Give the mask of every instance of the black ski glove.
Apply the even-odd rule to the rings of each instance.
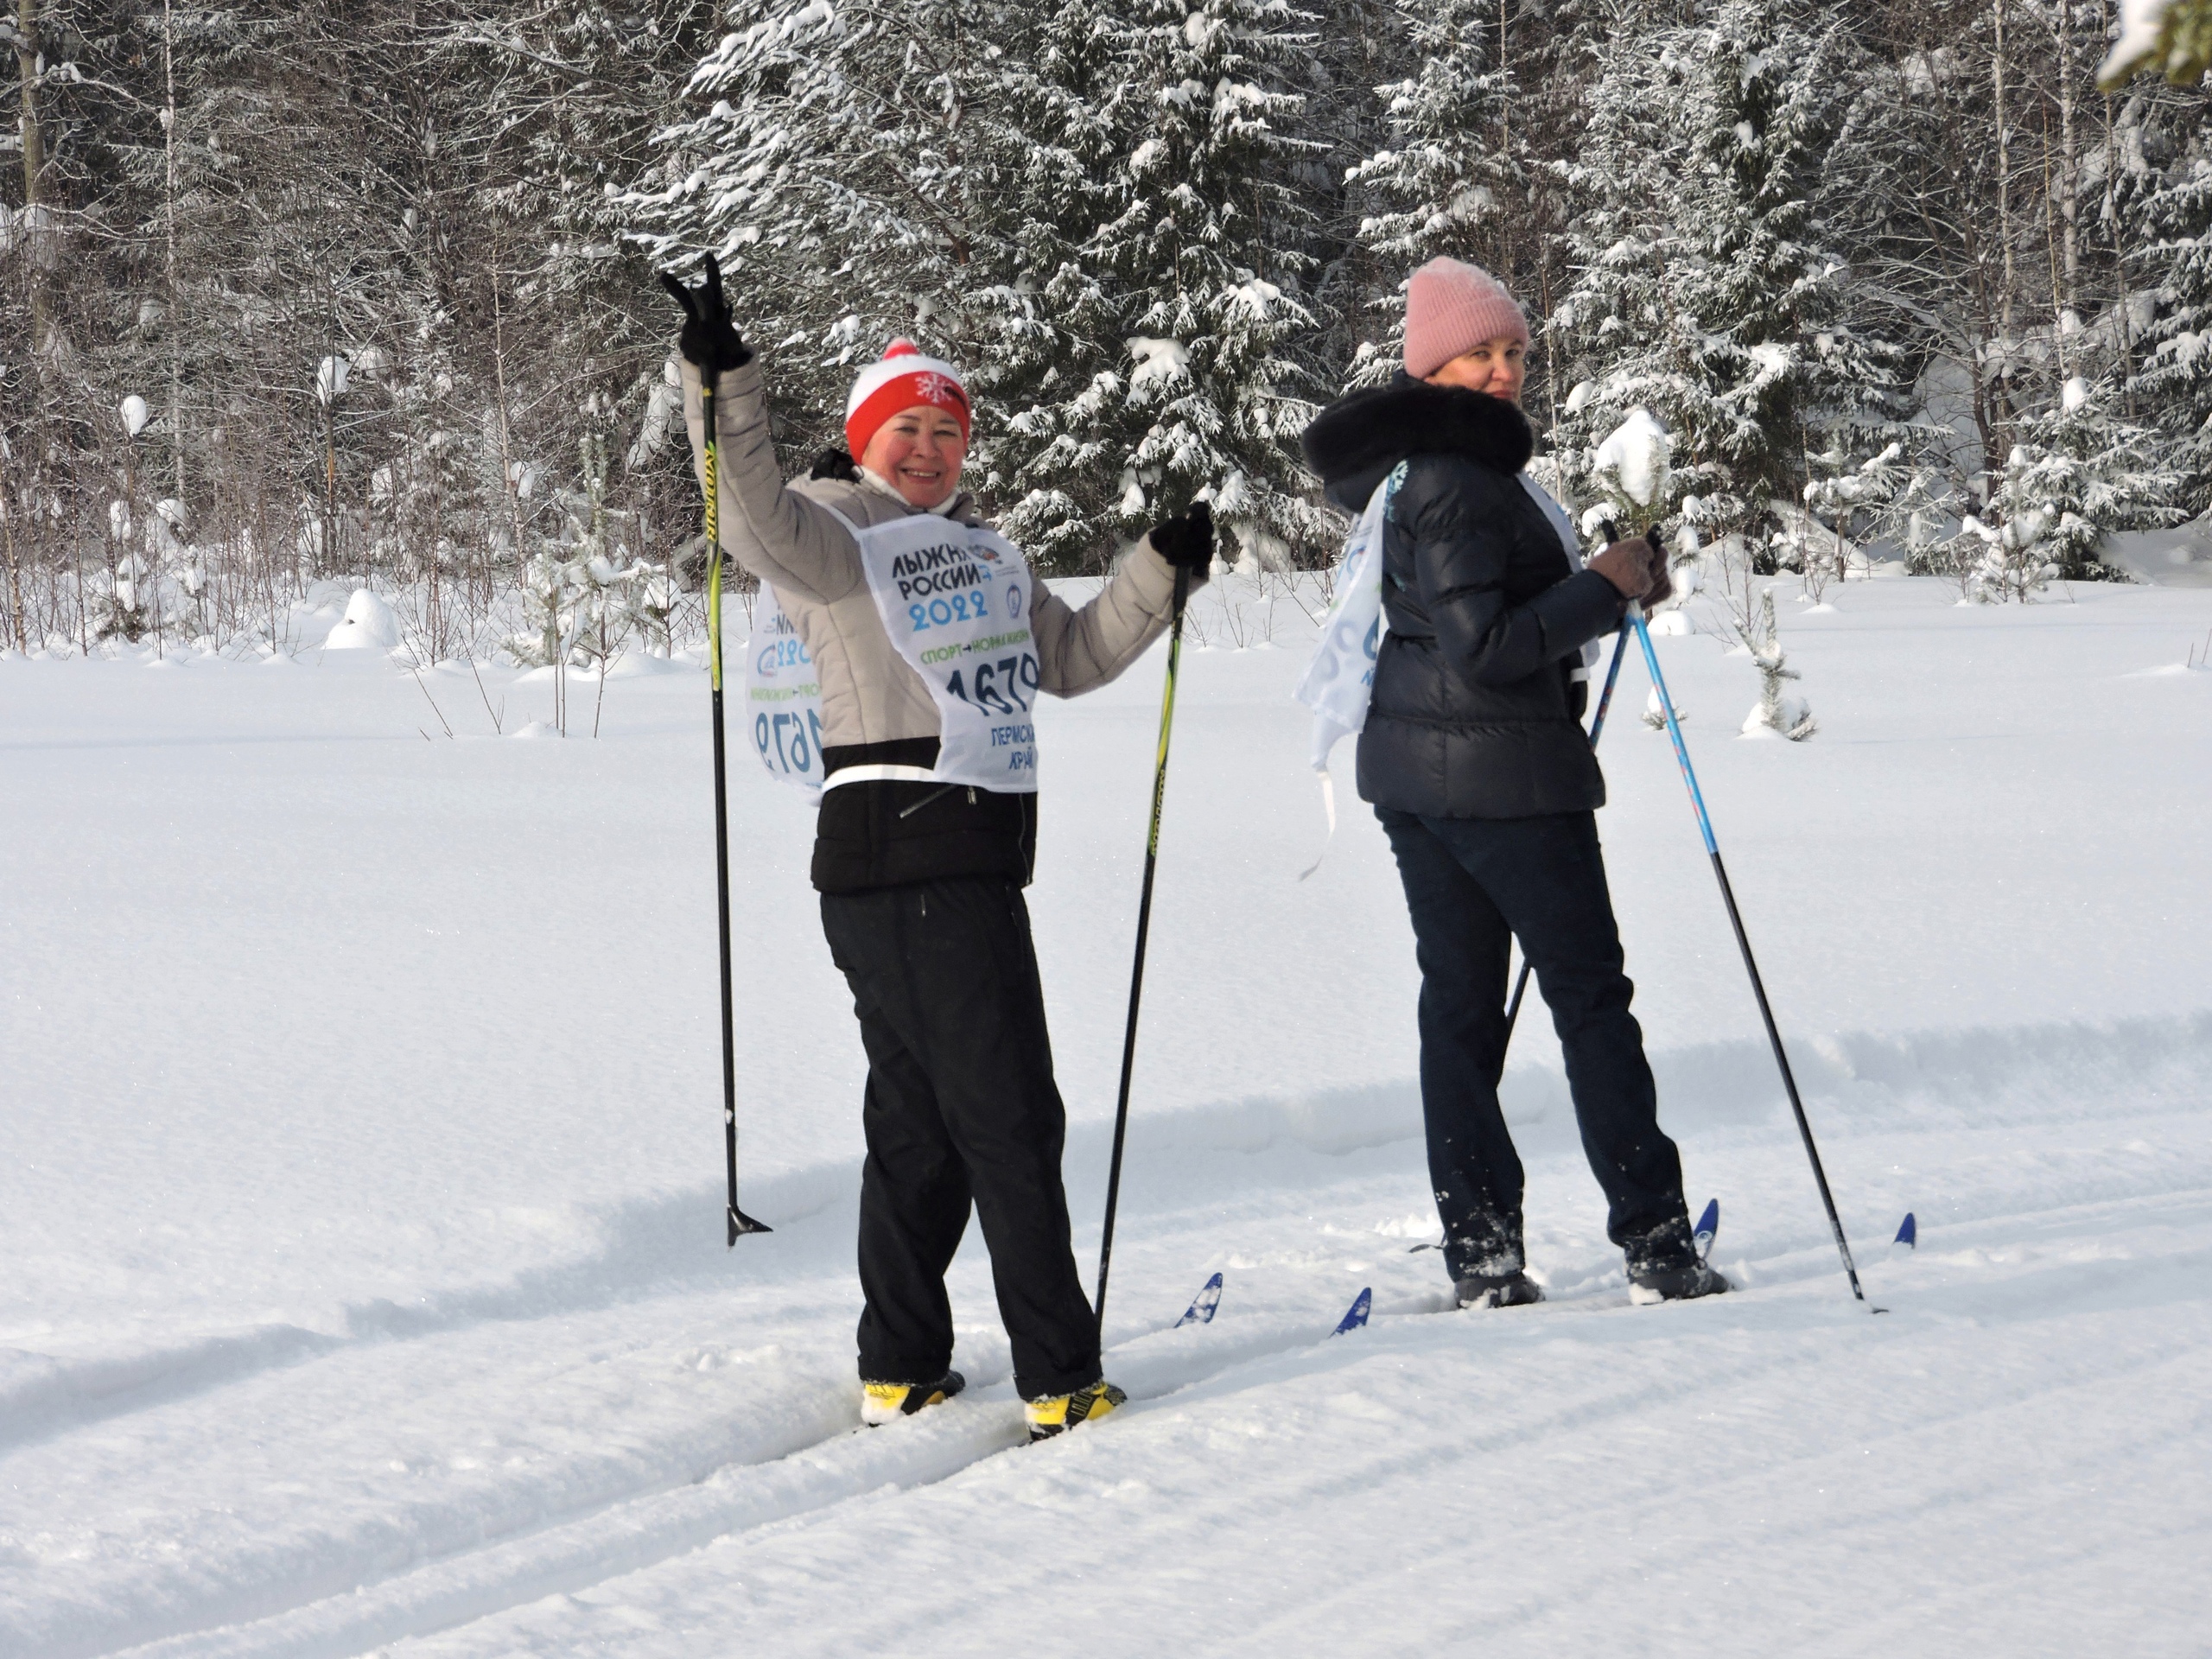
[[[853,455],[845,448],[833,446],[822,451],[813,463],[809,476],[810,480],[834,480],[856,482],[860,480],[857,467]]]
[[[1215,548],[1215,533],[1209,504],[1202,500],[1192,505],[1184,514],[1153,526],[1147,536],[1154,550],[1173,568],[1204,574],[1210,565]]]
[[[714,378],[749,363],[754,355],[733,324],[731,308],[723,292],[718,259],[710,252],[704,258],[704,278],[697,289],[687,288],[672,272],[662,271],[659,277],[683,310],[686,320],[678,336],[678,351],[706,377]]]

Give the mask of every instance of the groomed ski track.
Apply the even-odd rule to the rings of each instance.
[[[2207,1336],[2199,1287],[2212,1267],[2212,1142],[2190,1090],[2212,1064],[2212,1019],[2108,1031],[2051,1029],[1865,1045],[1889,1081],[1823,1077],[1829,1111],[1856,1095],[1885,1145],[1950,1171],[1947,1214],[1910,1256],[1886,1251],[1887,1207],[1854,1218],[1882,1320],[1849,1302],[1784,1123],[1708,1125],[1701,1168],[1728,1173],[1719,1259],[1744,1294],[1687,1307],[1631,1309],[1603,1243],[1541,1220],[1548,1208],[1588,1213],[1578,1159],[1532,1125],[1533,1249],[1558,1299],[1539,1308],[1413,1317],[1449,1306],[1406,1189],[1417,1141],[1357,1145],[1348,1109],[1244,1103],[1150,1126],[1176,1177],[1144,1185],[1110,1367],[1134,1400],[1109,1426],[1026,1449],[996,1332],[963,1334],[969,1395],[886,1431],[858,1432],[843,1336],[848,1201],[783,1218],[772,1246],[676,1283],[576,1273],[596,1294],[380,1331],[314,1352],[267,1344],[260,1368],[102,1398],[11,1459],[16,1493],[40,1478],[110,1558],[68,1597],[10,1603],[0,1650],[43,1659],[673,1651],[615,1610],[739,1621],[760,1598],[801,1595],[811,1568],[859,1549],[900,1596],[830,1597],[778,1637],[779,1651],[857,1651],[913,1641],[931,1626],[931,1542],[1024,1559],[1026,1527],[1116,1541],[1057,1589],[1102,1617],[1130,1593],[1115,1564],[1141,1563],[1157,1597],[1163,1560],[1258,1523],[1280,1613],[1154,1605],[1213,1650],[1291,1649],[1325,1627],[1355,1641],[1362,1605],[1394,1574],[1452,1573],[1467,1510],[1503,1501],[1508,1556],[1537,1558],[1618,1531],[1620,1572],[1465,1606],[1440,1595],[1423,1628],[1557,1638],[1562,1620],[1641,1575],[1672,1590],[1682,1637],[1719,1616],[1710,1578],[1785,1576],[1853,1632],[1816,1651],[1862,1651],[1874,1611],[1809,1566],[1836,1549],[1923,1559],[1994,1535],[2012,1559],[1942,1598],[1976,1622],[2040,1602],[2038,1574],[2145,1574],[2204,1545],[2204,1529],[2056,1528],[2031,1569],[2015,1491],[1945,1471],[1960,1448],[2006,1440],[2086,1518],[2097,1497],[2183,1478],[2159,1443],[2202,1418],[2193,1362]],[[1415,1558],[1362,1561],[1357,1538],[1394,1500],[1434,1506]],[[2133,1103],[2100,1123],[2129,1147],[2095,1167],[2064,1099],[2093,1082]],[[1213,1267],[1228,1281],[1212,1325],[1166,1328]],[[1973,1047],[1991,1057],[1972,1098],[1921,1096]],[[369,1470],[347,1401],[380,1402],[381,1469]],[[988,1285],[971,1249],[955,1273],[962,1310],[981,1325]],[[1881,1191],[1858,1131],[1834,1137],[1859,1193]],[[1325,1336],[1360,1282],[1377,1288],[1369,1329]],[[853,1179],[828,1170],[764,1189],[766,1206]],[[1757,1068],[1707,1052],[1690,1063],[1756,1089]],[[706,1381],[674,1414],[655,1398],[670,1378]],[[434,1460],[445,1464],[442,1498],[411,1495]],[[1009,1633],[1039,1612],[1001,1589]],[[1182,1186],[1231,1200],[1189,1208]]]

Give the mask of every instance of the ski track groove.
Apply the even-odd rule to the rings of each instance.
[[[1304,1490],[1306,1500],[1325,1504],[1355,1496],[1377,1484],[1372,1478],[1460,1465],[1528,1441],[1580,1434],[1607,1422],[1624,1421],[1650,1409],[1655,1401],[1648,1385],[1638,1384],[1556,1412],[1540,1422],[1498,1431],[1463,1446],[1430,1449],[1363,1466],[1357,1475],[1319,1479]],[[1157,1392],[1131,1395],[1133,1404],[1157,1404],[1171,1400],[1204,1401],[1236,1393],[1239,1373],[1255,1363],[1296,1354],[1299,1376],[1320,1376],[1360,1360],[1389,1357],[1366,1345],[1342,1347],[1302,1326],[1272,1341],[1248,1341],[1223,1364]],[[1662,1403],[1680,1403],[1714,1388],[1750,1383],[1803,1366],[1807,1350],[1847,1331],[1858,1318],[1807,1307],[1791,1341],[1770,1344],[1754,1357],[1723,1369],[1682,1370],[1681,1383],[1666,1390]],[[1987,1417],[2068,1389],[2097,1388],[2109,1382],[2113,1369],[2093,1353],[2053,1387],[2048,1377],[1973,1402],[1932,1419],[1924,1415],[1897,1422],[1874,1440],[1884,1444],[1927,1433],[1944,1425]],[[117,1659],[182,1659],[182,1652],[230,1659],[349,1659],[357,1649],[225,1647],[136,1649]],[[912,1490],[941,1482],[1006,1447],[993,1444],[961,1457],[913,1458],[906,1479],[885,1478],[877,1484]],[[715,1536],[741,1537],[779,1523],[804,1521],[877,1487],[856,1482],[812,1503],[787,1507]],[[683,1550],[671,1550],[653,1560],[626,1560],[582,1583],[563,1584],[544,1592],[576,1594],[673,1558]],[[1309,1630],[1317,1607],[1359,1604],[1372,1594],[1372,1586],[1361,1584],[1323,1598],[1287,1618],[1285,1627]],[[2195,1350],[2187,1342],[2175,1341],[2151,1355],[2132,1357],[2121,1369],[2132,1372],[2189,1361]],[[1546,1340],[1541,1315],[1504,1313],[1503,1318],[1524,1327],[1510,1332],[1515,1345]],[[1660,1489],[1638,1506],[1656,1520],[1680,1505],[1680,1492]],[[1548,1610],[1540,1601],[1505,1616],[1505,1625],[1531,1624]],[[1263,1634],[1276,1628],[1272,1623],[1237,1644],[1258,1651],[1281,1651]],[[515,1611],[538,1597],[523,1594],[506,1605],[438,1628]],[[1727,1486],[1749,1486],[1774,1478],[1772,1467],[1732,1478]],[[1633,1316],[1646,1313],[1623,1302],[1586,1310]],[[1593,1568],[1587,1586],[1593,1592],[1612,1581],[1614,1572]],[[1927,1499],[1897,1506],[1900,1516],[1925,1515],[1931,1504]],[[1847,1524],[1862,1529],[1877,1526],[1878,1516],[1854,1516]],[[1835,1455],[1829,1449],[1789,1461],[1809,1465]],[[1500,1628],[1497,1609],[1491,1609],[1484,1629],[1495,1635]],[[1789,1529],[1793,1535],[1811,1535],[1813,1522]],[[1729,1305],[1712,1302],[1705,1309],[1721,1316]],[[2069,1461],[2085,1465],[2096,1454],[2085,1452]],[[1580,1524],[1570,1516],[1554,1523],[1565,1529]],[[1457,1552],[1455,1544],[1437,1552],[1441,1559]],[[1185,1516],[1190,1524],[1203,1524],[1204,1516]],[[426,1630],[404,1633],[408,1636],[436,1634]],[[702,1535],[691,1548],[714,1541]],[[2056,1271],[2078,1264],[2054,1264]]]
[[[720,1465],[679,1487],[646,1482],[498,1539],[238,1619],[141,1638],[123,1649],[92,1644],[53,1650],[48,1659],[338,1659],[494,1617],[550,1595],[580,1593],[722,1539],[808,1517],[875,1490],[931,1486],[1020,1441],[1014,1421],[995,1422],[973,1395],[938,1421],[898,1426],[896,1440],[842,1427],[810,1439],[805,1431],[775,1452]],[[60,1362],[0,1398],[0,1453],[361,1348],[628,1304],[722,1281],[719,1266],[696,1272],[648,1271],[651,1238],[671,1216],[697,1207],[690,1196],[631,1207],[601,1253],[496,1286],[462,1288],[410,1308],[377,1301],[348,1308],[344,1336],[278,1325],[129,1361]],[[1344,1352],[1376,1355],[1376,1344],[1339,1351],[1316,1326],[1275,1319],[1248,1333],[1221,1331],[1195,1356],[1126,1351],[1173,1328],[1172,1322],[1122,1334],[1115,1345],[1135,1403],[1150,1405],[1175,1395],[1198,1402],[1235,1392],[1237,1374],[1256,1363],[1312,1351],[1296,1374],[1309,1376],[1340,1368]],[[1923,1227],[1918,1258],[1937,1262],[1951,1252],[2036,1246],[2204,1206],[2212,1187],[2191,1184],[2059,1205],[1991,1205]],[[1752,1293],[1797,1291],[1840,1274],[1825,1234],[1809,1227],[1758,1257],[1715,1255],[1746,1274]],[[1561,1313],[1629,1313],[1615,1273],[1582,1279],[1536,1318],[1491,1313],[1509,1347]],[[1478,1459],[1529,1430],[1382,1463],[1363,1472],[1360,1482]],[[1618,1418],[1627,1404],[1649,1405],[1649,1389],[1580,1402],[1546,1422],[1540,1433],[1554,1436]],[[1377,1305],[1370,1330],[1386,1340],[1402,1320],[1446,1308],[1441,1293]],[[1750,1381],[1803,1358],[1792,1340],[1787,1357],[1705,1375],[1667,1393],[1675,1402],[1718,1380]],[[1911,1295],[1877,1240],[1860,1246],[1877,1274],[1876,1299],[1903,1303]],[[2031,1281],[2100,1270],[2105,1262],[2013,1258]],[[792,1185],[817,1187],[840,1170],[800,1171]],[[1840,1325],[1833,1315],[1797,1330],[1806,1341]],[[1959,1414],[1969,1417],[2003,1408],[2008,1402],[1983,1400]],[[1004,1376],[982,1376],[974,1394],[1004,1385]],[[1315,1489],[1324,1500],[1345,1495],[1341,1482]],[[340,1563],[324,1582],[359,1573]],[[2047,1294],[2023,1282],[2019,1299]]]
[[[671,1231],[688,1231],[684,1218],[719,1203],[711,1189],[632,1205],[608,1219],[613,1236],[602,1251],[501,1283],[455,1287],[405,1306],[381,1298],[345,1306],[342,1335],[290,1324],[215,1335],[143,1355],[73,1360],[11,1351],[43,1361],[29,1381],[0,1389],[0,1455],[76,1430],[219,1390],[251,1378],[375,1343],[414,1340],[490,1325],[600,1310],[720,1278],[719,1262],[690,1270],[671,1268],[648,1247]],[[800,1207],[787,1207],[785,1227],[814,1217],[837,1201],[829,1195],[858,1167],[840,1163],[795,1170],[773,1179],[771,1186],[791,1185]],[[2057,1217],[2124,1204],[2212,1191],[2199,1187],[2124,1195],[2045,1211],[1996,1211],[1964,1214],[1936,1226],[1948,1228],[2031,1217]],[[1923,1050],[1934,1056],[1990,1034],[1978,1030],[1881,1039],[1881,1059],[1906,1070]],[[2212,1043],[2212,1014],[2172,1020],[2120,1023],[2115,1031],[2141,1027],[2170,1046]],[[2030,1036],[2110,1037],[2092,1027],[2029,1027]],[[1838,1145],[1895,1130],[1846,1123]],[[1844,1039],[1792,1044],[1825,1058]],[[2156,1052],[2130,1056],[2146,1072],[2172,1057]],[[1147,1213],[1172,1223],[1187,1206],[1173,1203]],[[2152,1119],[2189,1109],[2145,1106],[2133,1116]],[[1827,1235],[1808,1231],[1804,1251],[1827,1243]],[[1866,1082],[1891,1083],[1870,1065]],[[1859,1247],[1871,1255],[1881,1246],[1871,1238]],[[1201,1121],[1216,1115],[1204,1110],[1184,1115]],[[1927,1130],[1939,1135],[1953,1126],[1934,1123]],[[1719,1045],[1716,1052],[1751,1046]]]
[[[937,1484],[1019,1441],[988,1425],[946,1421],[897,1426],[906,1446],[884,1445],[845,1426],[760,1457],[723,1464],[679,1487],[648,1486],[604,1498],[512,1535],[447,1554],[397,1573],[225,1624],[168,1633],[123,1649],[87,1647],[53,1659],[341,1659],[490,1618],[554,1594],[577,1594],[727,1537],[805,1517],[887,1486],[912,1489]],[[1272,1328],[1233,1334],[1203,1355],[1203,1368],[1130,1389],[1133,1405],[1176,1397],[1203,1401],[1236,1391],[1236,1374],[1255,1363],[1305,1354],[1300,1376],[1338,1370],[1344,1354],[1374,1356],[1374,1346],[1338,1351],[1313,1326],[1275,1323]],[[2031,1221],[2072,1224],[2067,1232],[2092,1231],[2100,1217],[2179,1206],[2212,1196],[2212,1188],[2193,1187],[2057,1206],[1995,1211],[1943,1227],[1946,1231]],[[1538,1339],[1559,1313],[1643,1315],[1610,1285],[1560,1295],[1534,1316],[1503,1309],[1485,1314],[1505,1326],[1489,1334],[1511,1345]],[[1489,1455],[1530,1432],[1527,1427],[1482,1437],[1461,1448],[1386,1459],[1363,1471],[1357,1484]],[[1580,1402],[1541,1426],[1546,1435],[1591,1427],[1652,1401],[1648,1388]],[[1786,1246],[1773,1256],[1734,1259],[1765,1270],[1753,1291],[1803,1292],[1840,1269],[1811,1259],[1797,1272],[1770,1275],[1777,1265],[1815,1252]],[[1746,1382],[1802,1362],[1793,1342],[1786,1356],[1703,1373],[1665,1395],[1672,1402],[1719,1382]],[[1455,1308],[1406,1306],[1376,1308],[1369,1330],[1386,1339],[1408,1320]],[[1172,1321],[1123,1337],[1117,1351],[1173,1330]],[[1322,1501],[1346,1497],[1357,1486],[1340,1480],[1314,1488]],[[2052,1262],[2037,1275],[2094,1270],[2097,1263]],[[1141,1378],[1150,1356],[1130,1354],[1117,1370]],[[1821,1323],[1800,1329],[1806,1338],[1849,1321],[1815,1313]],[[750,1475],[766,1486],[764,1491],[718,1491]],[[410,1331],[400,1340],[466,1328],[464,1322]],[[594,1542],[611,1518],[622,1536],[615,1546]],[[1004,1385],[1004,1376],[979,1375],[975,1394]],[[957,1414],[973,1416],[982,1402],[971,1397]]]
[[[29,1380],[0,1389],[0,1456],[67,1433],[203,1395],[288,1368],[381,1344],[410,1342],[486,1327],[624,1306],[706,1283],[727,1283],[719,1258],[689,1270],[667,1268],[645,1248],[653,1236],[721,1204],[717,1188],[702,1186],[696,1193],[631,1207],[614,1219],[615,1236],[603,1251],[499,1283],[461,1287],[433,1294],[412,1306],[380,1298],[346,1305],[340,1312],[340,1334],[292,1324],[270,1324],[128,1357],[61,1359],[0,1347],[0,1354],[43,1360]],[[788,1216],[785,1227],[813,1218],[824,1206],[819,1204]],[[811,1168],[797,1173],[809,1185],[823,1172]]]
[[[1357,1476],[1318,1478],[1300,1489],[1300,1503],[1325,1505],[1349,1499],[1396,1476],[1449,1467],[1548,1439],[1581,1434],[1593,1427],[1801,1367],[1808,1347],[1845,1328],[1846,1321],[1800,1326],[1789,1344],[1770,1343],[1756,1362],[1683,1372],[1683,1382],[1656,1397],[1645,1383],[1449,1447],[1433,1447],[1363,1465]],[[1945,1430],[2071,1392],[2107,1389],[2115,1379],[2196,1363],[2199,1350],[2190,1340],[2176,1339],[2113,1362],[2098,1350],[2082,1350],[2056,1376],[2049,1373],[1933,1414],[1919,1405],[1865,1439],[1869,1448],[1939,1437]],[[1985,1471],[1978,1488],[1923,1494],[1850,1515],[1770,1524],[1768,1538],[1821,1539],[1832,1544],[1839,1529],[1892,1537],[1953,1504],[2004,1496],[2010,1484]],[[1619,1584],[1621,1564],[1610,1561],[1581,1568],[1573,1585],[1549,1585],[1542,1594],[1484,1606],[1479,1623],[1453,1634],[1491,1641],[1539,1623],[1563,1604],[1598,1596]],[[1375,1586],[1361,1580],[1306,1599],[1294,1612],[1269,1617],[1217,1651],[1280,1654],[1311,1639],[1325,1613],[1369,1607]],[[1835,1448],[1826,1447],[1700,1486],[1699,1503],[1707,1509],[1726,1510],[1736,1494],[1757,1495],[1787,1472],[1835,1459]],[[1572,1560],[1571,1542],[1586,1526],[1586,1517],[1571,1511],[1541,1519],[1515,1539],[1515,1553],[1529,1559]],[[1632,1533],[1640,1522],[1656,1537],[1676,1524],[1683,1497],[1669,1479],[1658,1478],[1647,1495],[1626,1507]],[[1420,1559],[1437,1565],[1423,1580],[1443,1583],[1464,1556],[1464,1545],[1455,1541],[1427,1549]],[[2097,1471],[2113,1450],[2109,1444],[2075,1450],[2056,1448],[2065,1470]],[[2131,1448],[2160,1445],[2164,1429],[2146,1427],[2132,1439]],[[1949,1592],[1962,1602],[1990,1599],[1988,1586]],[[2020,1568],[2012,1577],[2022,1581],[2048,1572],[2047,1565]],[[1513,1310],[1503,1316],[1532,1328],[1542,1320]],[[1855,1631],[1849,1651],[1880,1650]],[[2120,1546],[2092,1548],[2084,1539],[2084,1560]],[[1206,1515],[1184,1516],[1190,1525],[1204,1526]],[[1917,1619],[1923,1610],[1917,1606],[1897,1621]],[[1533,1328],[1514,1333],[1524,1341],[1536,1338]]]
[[[643,1491],[596,1503],[518,1535],[442,1556],[402,1573],[228,1624],[172,1633],[119,1649],[86,1649],[83,1659],[341,1659],[501,1614],[554,1594],[575,1595],[721,1540],[810,1516],[887,1486],[910,1490],[937,1484],[1020,1441],[1007,1427],[978,1421],[982,1393],[1006,1385],[1004,1376],[982,1375],[944,1419],[897,1425],[882,1435],[843,1427],[762,1458],[724,1464],[681,1488]],[[1300,1355],[1299,1376],[1321,1375],[1377,1351],[1366,1344],[1338,1350],[1319,1326],[1276,1321],[1268,1329],[1217,1333],[1215,1346],[1147,1386],[1138,1381],[1167,1357],[1130,1353],[1115,1370],[1128,1376],[1133,1406],[1182,1398],[1198,1402],[1236,1391],[1238,1374],[1255,1363]],[[1562,1297],[1533,1316],[1500,1310],[1483,1316],[1524,1325],[1490,1332],[1512,1344],[1547,1339],[1541,1329],[1560,1313],[1647,1316],[1620,1296],[1605,1289]],[[1555,1434],[1604,1422],[1651,1400],[1649,1389],[1626,1389],[1560,1411],[1541,1432]],[[1464,1462],[1510,1445],[1522,1432],[1499,1432],[1457,1450],[1384,1460],[1375,1467],[1389,1474]],[[1720,1381],[1748,1381],[1802,1363],[1797,1343],[1786,1351],[1729,1369]],[[1461,1311],[1447,1306],[1376,1314],[1368,1329],[1382,1338],[1424,1313]],[[1799,1334],[1808,1340],[1850,1319],[1817,1313]],[[1670,1402],[1712,1385],[1709,1370],[1667,1391]],[[1173,1331],[1172,1321],[1125,1338],[1115,1352]],[[1763,1287],[1796,1291],[1826,1274],[1808,1272]],[[1355,1487],[1338,1481],[1314,1489],[1322,1499],[1343,1497]],[[613,1548],[596,1541],[611,1518],[622,1536]],[[766,1491],[723,1491],[750,1476]]]
[[[984,1421],[977,1394],[1007,1385],[1005,1376],[983,1375],[942,1419],[894,1425],[880,1434],[844,1426],[765,1458],[725,1464],[677,1490],[651,1491],[613,1499],[549,1522],[526,1533],[446,1555],[404,1573],[232,1623],[170,1633],[121,1649],[86,1648],[69,1659],[340,1659],[492,1617],[554,1594],[576,1594],[721,1539],[810,1515],[887,1486],[911,1489],[938,1484],[993,1454],[1024,1445],[1026,1433],[1010,1421]],[[1277,1325],[1217,1348],[1211,1369],[1130,1394],[1133,1404],[1155,1401],[1248,1364],[1293,1352],[1319,1340],[1313,1326]],[[297,1628],[334,1603],[351,1604],[338,1615],[348,1634]],[[584,1535],[613,1516],[626,1533],[625,1543],[611,1551]],[[766,1493],[709,1491],[756,1476],[770,1487]],[[1174,1330],[1169,1321],[1126,1338],[1122,1346]],[[662,1516],[620,1514],[653,1507],[672,1512]],[[493,1564],[494,1577],[468,1572],[478,1563]],[[501,1556],[521,1557],[502,1573],[495,1569]],[[399,1602],[397,1609],[362,1606],[364,1601]]]

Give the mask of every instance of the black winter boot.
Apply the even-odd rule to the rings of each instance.
[[[1694,1258],[1685,1264],[1630,1270],[1630,1301],[1638,1306],[1697,1298],[1728,1292],[1733,1287],[1720,1273]]]
[[[1458,1305],[1460,1308],[1477,1307],[1492,1308],[1530,1305],[1544,1300],[1542,1288],[1517,1268],[1501,1274],[1474,1273],[1454,1282]]]

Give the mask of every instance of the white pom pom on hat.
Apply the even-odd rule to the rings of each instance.
[[[969,400],[957,370],[947,362],[925,355],[912,342],[900,338],[891,342],[881,359],[864,369],[855,380],[848,398],[845,429],[849,450],[856,459],[864,454],[869,442],[884,423],[904,410],[923,404],[940,409],[954,416],[960,424],[964,444],[971,431]]]

